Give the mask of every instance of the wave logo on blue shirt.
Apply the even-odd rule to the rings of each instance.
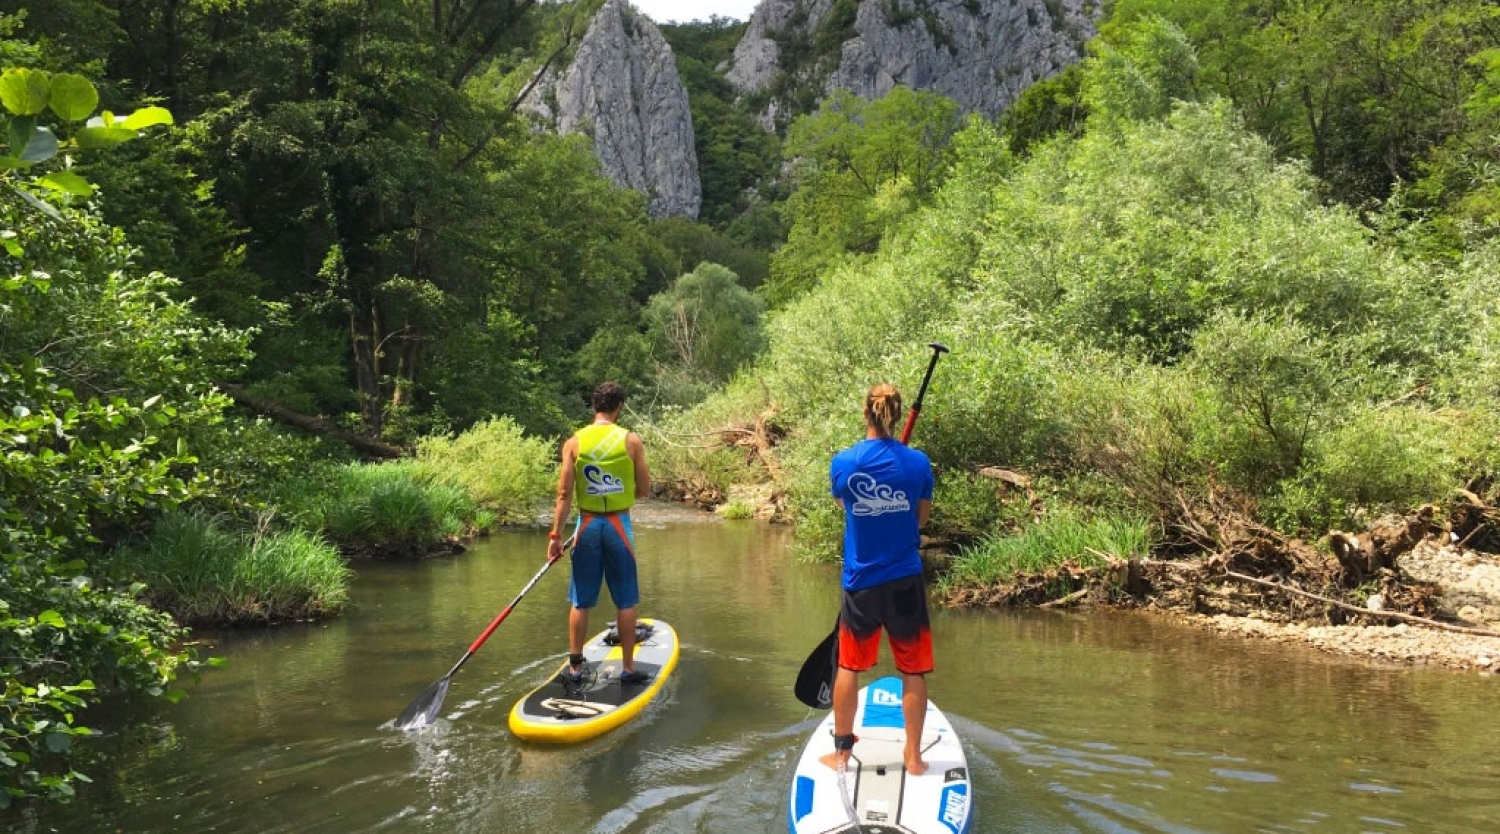
[[[851,510],[855,516],[876,516],[891,513],[902,513],[909,512],[911,508],[904,491],[898,491],[889,486],[880,484],[874,477],[866,473],[856,473],[848,479],[848,488],[856,496]]]
[[[583,467],[582,471],[586,486],[585,490],[587,495],[594,496],[602,496],[623,493],[625,488],[621,479],[607,472],[599,466],[594,464],[588,464]]]

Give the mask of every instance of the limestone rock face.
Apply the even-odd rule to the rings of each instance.
[[[1057,73],[1081,57],[1084,43],[1095,34],[1102,3],[1097,0],[861,0],[851,26],[846,18],[850,0],[810,0],[763,0],[752,16],[727,77],[744,94],[766,90],[782,69],[822,74],[822,78],[801,78],[828,91],[845,89],[867,98],[881,97],[896,85],[941,93],[955,100],[965,112],[977,111],[992,118],[1005,110],[1028,85]],[[843,38],[837,64],[797,68],[780,66],[784,44],[794,44],[805,50],[807,42]]]
[[[591,136],[604,173],[616,183],[648,195],[650,216],[697,218],[701,205],[701,188],[689,100],[677,72],[674,53],[656,25],[623,0],[608,0],[593,18],[570,65],[559,75],[543,78],[529,99],[527,108],[563,134],[582,133]]]

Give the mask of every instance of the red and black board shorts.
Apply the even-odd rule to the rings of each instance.
[[[867,671],[874,666],[878,658],[880,631],[885,629],[897,669],[904,674],[924,674],[934,671],[929,619],[923,576],[917,574],[855,591],[845,590],[839,619],[838,664],[841,668],[859,672]]]

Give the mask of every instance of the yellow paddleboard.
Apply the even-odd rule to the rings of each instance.
[[[623,668],[621,650],[613,624],[585,644],[583,651],[586,661],[581,685],[571,689],[563,684],[562,674],[569,664],[566,659],[548,680],[518,701],[510,713],[509,727],[517,737],[529,741],[556,743],[571,743],[589,739],[621,725],[638,715],[662,689],[677,664],[679,653],[679,638],[670,625],[660,620],[642,619],[638,621],[634,660],[634,669],[650,676],[643,684],[622,685],[619,680]]]

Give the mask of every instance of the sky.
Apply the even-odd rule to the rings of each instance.
[[[686,22],[698,19],[705,20],[714,15],[724,16],[740,20],[747,20],[759,0],[630,0],[631,4],[658,23],[663,23],[671,21]]]

